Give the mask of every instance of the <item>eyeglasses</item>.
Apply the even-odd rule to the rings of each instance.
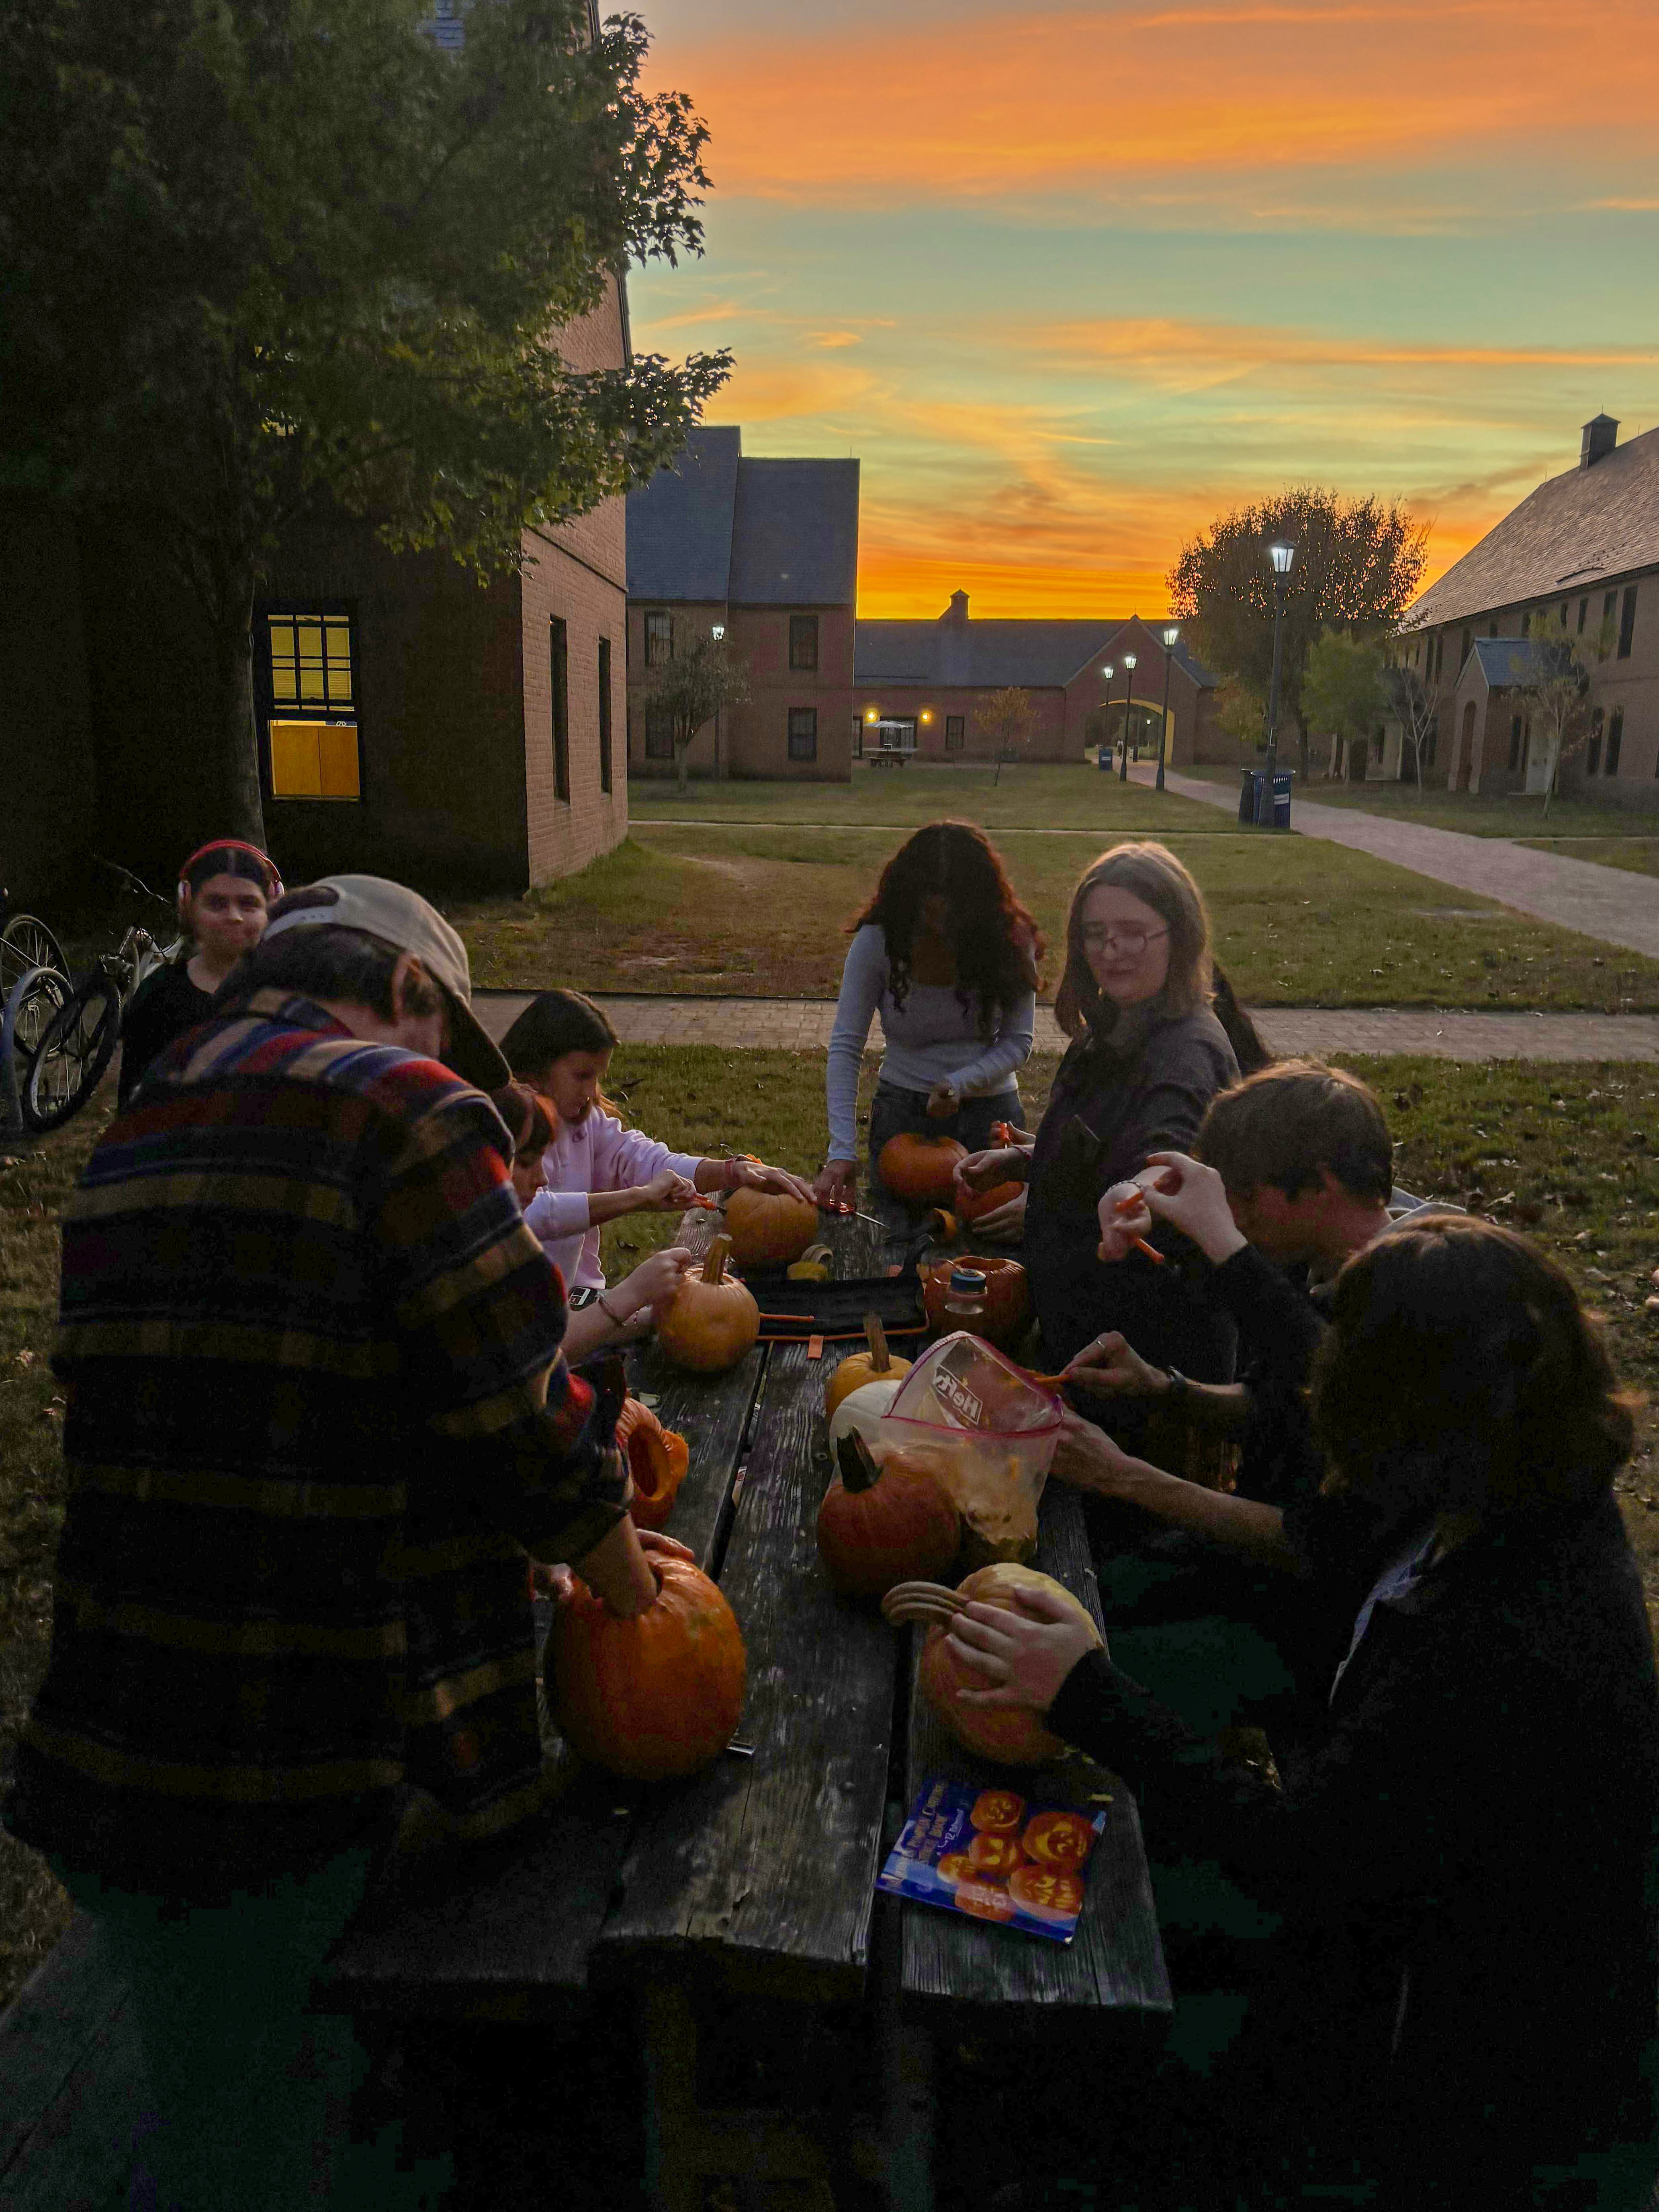
[[[1138,958],[1145,953],[1150,943],[1170,933],[1166,927],[1151,931],[1137,928],[1116,929],[1109,926],[1090,925],[1083,927],[1079,933],[1081,943],[1087,951],[1115,949],[1129,958]]]

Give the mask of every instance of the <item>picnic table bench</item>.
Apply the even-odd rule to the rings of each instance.
[[[734,1750],[684,1784],[636,1785],[568,1762],[550,1808],[499,1844],[461,1856],[438,1850],[390,1871],[337,1950],[314,2002],[367,2019],[514,2021],[550,2029],[577,2027],[596,2004],[636,2006],[646,2100],[645,2171],[650,2200],[672,2212],[702,2207],[704,2182],[716,2174],[826,2185],[849,2166],[908,2212],[932,2205],[931,2087],[935,2038],[963,2025],[1022,2035],[1085,2020],[1150,2042],[1167,2024],[1171,2002],[1134,1802],[1091,1769],[1106,1816],[1076,1941],[1064,1948],[874,1893],[875,1875],[924,1778],[995,1778],[969,1760],[915,1692],[913,1637],[834,1597],[816,1561],[815,1516],[830,1472],[822,1415],[823,1385],[842,1346],[763,1341],[724,1376],[677,1372],[652,1348],[632,1355],[635,1384],[691,1443],[691,1466],[670,1525],[732,1603],[749,1650],[749,1690]],[[0,2027],[0,2087],[25,2086],[0,2128],[0,2194],[21,2212],[97,2203],[112,2180],[112,2103],[143,2103],[123,2033],[122,1993],[97,1977],[93,1928],[82,1915]],[[789,2040],[811,2071],[815,2011],[862,2006],[878,2040],[881,2110],[822,2112],[705,2099],[709,2021],[744,2004],[786,2005],[797,2025]],[[1051,1484],[1042,1502],[1037,1563],[1100,1612],[1078,1494]],[[837,1222],[828,1233],[842,1279],[882,1275],[902,1248],[900,1217]]]

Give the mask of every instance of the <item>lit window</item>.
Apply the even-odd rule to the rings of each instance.
[[[789,618],[789,668],[795,672],[817,672],[819,662],[818,617],[815,615],[792,615]]]
[[[790,760],[811,762],[817,760],[817,710],[813,708],[790,708],[787,716],[787,753]]]
[[[264,647],[263,679],[269,709],[266,720],[272,799],[358,801],[362,795],[351,618],[343,611],[314,611],[268,612],[258,629]]]

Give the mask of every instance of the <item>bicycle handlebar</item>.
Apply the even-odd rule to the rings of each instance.
[[[174,911],[174,902],[155,892],[132,872],[125,866],[101,855],[95,855],[98,864],[119,876],[130,887],[170,912]]]

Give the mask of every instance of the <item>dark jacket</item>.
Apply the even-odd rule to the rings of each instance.
[[[1102,1330],[1120,1328],[1137,1351],[1157,1365],[1174,1364],[1199,1380],[1225,1380],[1231,1374],[1231,1323],[1188,1293],[1175,1263],[1158,1268],[1140,1255],[1109,1267],[1097,1260],[1098,1200],[1109,1186],[1138,1172],[1155,1150],[1189,1151],[1212,1098],[1239,1079],[1233,1050],[1214,1014],[1203,1011],[1157,1019],[1126,1048],[1091,1033],[1072,1045],[1057,1074],[1030,1163],[1024,1258],[1041,1328],[1045,1363],[1058,1368]],[[1186,1241],[1162,1231],[1152,1241],[1176,1250]]]
[[[176,963],[163,964],[149,974],[129,1003],[121,1021],[122,1053],[118,1083],[118,1103],[124,1110],[150,1065],[179,1037],[211,1018],[213,995],[200,989],[188,975],[187,955],[181,955]]]
[[[1282,1793],[1198,1737],[1098,1653],[1078,1663],[1049,1713],[1054,1730],[1115,1768],[1141,1799],[1152,1849],[1217,1861],[1282,1921],[1255,2027],[1280,2082],[1334,2112],[1386,2112],[1399,2141],[1521,2166],[1617,2123],[1621,2100],[1640,2100],[1634,2063],[1652,2034],[1658,1986],[1650,1884],[1659,1814],[1659,1690],[1639,1578],[1614,1498],[1606,1493],[1588,1507],[1498,1522],[1441,1560],[1397,1601],[1380,1601],[1331,1699],[1329,1729],[1300,1789]],[[1354,1501],[1331,1499],[1307,1534],[1321,1573],[1330,1575],[1377,1533]]]

